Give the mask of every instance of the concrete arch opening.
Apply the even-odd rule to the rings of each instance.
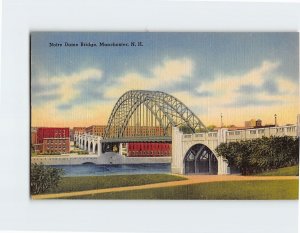
[[[93,152],[93,143],[91,142],[90,144],[89,151],[92,152]]]
[[[202,144],[196,144],[191,147],[187,152],[184,158],[184,173],[187,174],[207,174],[211,175],[218,174],[218,161],[216,157],[212,151],[206,146]]]
[[[96,142],[95,149],[95,153],[98,154],[98,144]]]

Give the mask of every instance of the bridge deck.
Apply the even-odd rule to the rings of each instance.
[[[170,136],[164,136],[162,137],[135,137],[129,138],[131,137],[123,138],[107,138],[102,140],[101,142],[104,143],[120,143],[137,142],[170,142],[172,141],[172,137]]]

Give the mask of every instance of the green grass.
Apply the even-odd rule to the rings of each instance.
[[[49,190],[45,193],[57,193],[78,191],[109,188],[116,187],[121,187],[157,183],[172,181],[185,180],[186,178],[181,177],[173,175],[165,174],[141,174],[137,175],[124,175],[102,176],[97,176],[75,177],[63,177],[59,183],[58,187]]]
[[[257,174],[255,175],[258,176],[299,176],[299,166],[297,165],[295,166],[287,167],[276,169],[269,171]]]
[[[186,199],[217,200],[291,200],[298,199],[298,180],[280,180],[276,181],[272,180],[273,181],[233,181],[217,182],[200,184],[180,186],[161,188],[154,188],[150,189],[107,193],[74,197],[74,199],[178,199]]]
[[[37,153],[33,151],[31,153],[32,158],[33,157],[37,156]]]

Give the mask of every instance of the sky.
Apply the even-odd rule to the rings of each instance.
[[[106,125],[110,114],[119,97],[127,91],[132,90],[157,90],[165,92],[178,98],[195,113],[206,126],[213,125],[220,126],[220,118],[222,113],[224,125],[243,126],[246,120],[255,119],[261,119],[263,124],[273,124],[275,113],[279,124],[296,123],[296,118],[299,111],[299,42],[298,33],[294,32],[270,33],[230,33],[184,32],[180,33],[170,32],[63,32],[32,32],[31,37],[31,107],[32,126],[67,127],[98,125]],[[142,46],[99,46],[101,42],[108,43],[121,43],[142,42]],[[81,46],[81,42],[88,43],[95,43],[97,46]],[[69,44],[78,44],[78,46],[65,46],[65,41]],[[63,45],[50,47],[50,43]]]

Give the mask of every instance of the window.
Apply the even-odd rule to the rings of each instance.
[[[295,132],[295,127],[289,127],[288,129],[287,127],[287,132]]]
[[[235,135],[240,135],[240,131],[235,131]]]
[[[258,129],[258,134],[262,134],[266,131],[264,129],[260,129],[259,131]]]
[[[256,134],[256,130],[250,130],[250,134]]]
[[[276,130],[277,134],[279,132],[283,132],[285,130],[282,128],[277,128]]]

